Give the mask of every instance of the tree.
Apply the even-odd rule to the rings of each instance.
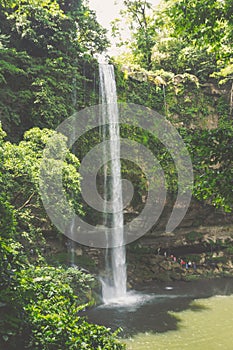
[[[233,131],[232,127],[225,128],[227,127],[214,130],[199,130],[198,133],[194,130],[180,130],[181,133],[186,143],[192,158],[195,175],[195,182],[193,191],[193,195],[200,200],[208,202],[218,208],[222,208],[227,212],[231,212],[233,209],[232,202],[233,204],[232,178],[233,160],[232,154],[233,146]]]
[[[127,46],[131,49],[134,57],[134,62],[139,64],[146,69],[149,70],[151,69],[151,59],[152,49],[157,34],[155,29],[156,27],[155,22],[155,18],[149,14],[151,13],[152,6],[149,1],[143,0],[125,0],[124,3],[125,8],[120,12],[124,19],[124,25],[127,24],[129,28],[131,36],[130,42],[126,43],[121,43],[121,45],[128,44]],[[120,20],[118,19],[113,22],[113,33],[115,36],[119,36],[120,30]]]
[[[232,47],[233,25],[233,5],[231,0],[225,0],[221,1],[217,0],[209,0],[205,1],[195,0],[191,2],[186,0],[180,1],[168,0],[167,14],[172,20],[174,27],[173,37],[175,36],[181,40],[184,39],[194,46],[214,54],[216,59],[217,69],[212,72],[212,76],[220,78],[220,83],[232,82],[230,92],[230,114],[232,114],[233,102],[233,52]]]
[[[107,47],[106,31],[98,23],[94,12],[89,9],[82,1],[67,2],[30,0],[22,1],[0,1],[0,13],[1,17],[0,28],[0,116],[5,129],[11,139],[16,140],[20,139],[25,131],[34,126],[56,128],[60,122],[71,115],[74,111],[82,108],[89,103],[97,103],[98,99],[93,93],[93,83],[91,92],[89,88],[89,82],[94,80],[96,63],[92,55],[97,52],[101,52]]]
[[[1,26],[3,34],[10,34],[10,46],[16,48],[21,51],[27,51],[31,56],[40,57],[56,55],[59,51],[73,56],[73,58],[89,52],[91,48],[94,52],[102,52],[106,47],[107,43],[105,35],[106,31],[98,23],[94,12],[89,9],[81,0],[78,1],[68,2],[53,0],[46,0],[42,2],[38,0],[32,0],[22,1],[17,0],[10,2],[0,1],[1,9],[4,15]]]
[[[170,5],[167,8],[167,15],[172,18],[172,21],[175,26],[174,35],[181,38],[186,37],[191,42],[200,47],[207,46],[210,51],[214,51],[217,56],[227,59],[232,55],[231,51],[225,50],[221,52],[218,50],[225,45],[230,45],[232,30],[231,18],[232,4],[230,6],[230,1],[209,0],[203,1],[195,0],[191,2],[184,0],[180,1],[174,0],[165,1]]]
[[[44,129],[34,128],[26,132],[22,141],[16,145],[4,140],[6,134],[0,126],[0,259],[0,348],[8,350],[24,349],[41,350],[51,350],[55,347],[69,350],[99,348],[111,350],[120,350],[126,348],[116,338],[116,334],[104,327],[90,324],[79,314],[93,299],[90,292],[94,281],[93,277],[74,268],[51,267],[46,264],[42,250],[45,246],[44,236],[51,230],[55,231],[46,216],[39,194],[39,171],[44,148],[50,137],[54,135],[55,131]],[[62,164],[54,160],[52,164],[48,158],[47,163],[54,167],[51,177],[56,176],[57,172],[57,167],[62,166],[63,172],[63,185],[67,195],[67,199],[76,211],[81,215],[79,175],[77,171],[79,164],[78,160],[67,148],[64,135],[57,134],[57,144],[54,142],[54,151],[62,150],[66,156]]]
[[[4,145],[4,167],[7,174],[7,181],[5,185],[5,190],[9,195],[9,202],[15,209],[15,215],[17,219],[17,229],[25,246],[24,250],[33,249],[35,256],[40,254],[40,249],[44,244],[42,232],[46,235],[57,230],[51,224],[45,212],[40,195],[40,179],[39,175],[41,170],[40,168],[43,155],[43,150],[50,137],[56,133],[53,130],[34,128],[25,133],[24,138],[18,145],[7,142]],[[57,175],[62,167],[63,179],[63,184],[70,206],[73,207],[77,214],[82,215],[82,207],[80,203],[80,176],[78,172],[79,162],[77,158],[67,149],[65,136],[57,134],[57,144],[53,144],[56,152],[64,152],[65,156],[65,160],[62,164],[58,161],[48,159],[46,164],[51,168],[51,175],[47,182],[43,186],[47,186],[52,181],[56,181]]]

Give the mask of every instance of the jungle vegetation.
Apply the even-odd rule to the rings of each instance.
[[[117,339],[117,335],[104,327],[90,324],[78,313],[93,302],[91,291],[95,282],[91,275],[67,266],[51,267],[46,259],[46,237],[50,236],[57,240],[61,235],[51,223],[44,210],[40,196],[39,181],[39,171],[45,145],[59,124],[77,110],[97,104],[99,100],[98,64],[94,55],[105,52],[109,44],[105,30],[98,22],[95,15],[85,0],[0,0],[0,229],[0,348],[8,350],[19,349],[45,350],[60,349],[125,349]],[[164,115],[176,127],[186,144],[192,159],[195,176],[193,194],[195,198],[228,212],[233,209],[233,127],[232,120],[233,98],[233,60],[232,49],[233,27],[233,5],[231,0],[164,0],[159,7],[154,8],[148,0],[125,0],[120,19],[116,19],[112,24],[113,34],[125,53],[110,59],[115,67],[119,101],[136,103],[151,108]],[[87,134],[75,145],[75,154],[67,148],[65,137],[57,135],[66,155],[63,165],[63,183],[69,200],[76,212],[85,217],[89,213],[81,199],[79,167],[83,156],[98,140],[98,131],[93,135]],[[132,138],[150,148],[160,161],[166,174],[168,191],[175,196],[177,189],[177,175],[171,158],[164,146],[152,135],[136,128],[130,130],[125,124],[121,131],[123,136]],[[138,193],[146,193],[146,183],[138,168],[125,162],[122,167],[124,175],[134,182]],[[121,37],[122,18],[129,27],[132,38],[125,40]]]

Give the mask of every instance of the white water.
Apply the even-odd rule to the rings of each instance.
[[[124,242],[123,215],[122,189],[121,180],[120,146],[117,98],[114,70],[113,66],[105,63],[99,63],[100,87],[101,111],[102,121],[105,125],[103,128],[103,141],[105,141],[108,135],[110,143],[110,154],[111,158],[110,171],[111,176],[110,187],[110,191],[107,190],[108,183],[107,178],[108,171],[107,164],[104,167],[104,197],[109,199],[109,193],[112,204],[112,215],[105,214],[104,225],[110,224],[112,228],[112,239],[113,245],[117,248],[108,248],[106,254],[106,275],[102,281],[102,295],[104,303],[107,304],[114,302],[117,300],[124,300],[127,292],[126,253]],[[106,153],[103,156],[104,163],[106,163]],[[103,212],[106,213],[106,205]],[[105,148],[104,153],[108,152]]]

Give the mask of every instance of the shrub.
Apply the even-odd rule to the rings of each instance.
[[[11,349],[52,350],[56,349],[65,350],[101,349],[112,350],[119,350],[124,349],[124,345],[120,344],[116,338],[117,332],[113,333],[108,328],[88,323],[85,318],[80,316],[79,312],[86,308],[88,299],[87,295],[93,280],[92,276],[85,274],[74,268],[67,269],[46,266],[42,267],[31,267],[20,272],[17,280],[18,284],[14,291],[13,303],[18,306],[18,312],[14,316],[17,321],[20,319],[20,326],[17,330],[17,335],[20,340],[20,344],[15,337],[3,336],[5,343],[4,349]],[[74,289],[75,285],[79,292],[76,296]]]

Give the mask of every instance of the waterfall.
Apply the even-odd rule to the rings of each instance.
[[[112,204],[112,214],[106,214],[106,205],[103,209],[104,213],[104,226],[109,225],[112,229],[112,241],[115,248],[107,247],[106,254],[106,275],[102,280],[102,291],[104,303],[109,303],[115,300],[124,299],[127,290],[126,253],[124,242],[124,232],[122,191],[121,176],[120,149],[120,137],[118,115],[117,97],[114,70],[113,66],[105,63],[99,63],[100,89],[101,112],[102,120],[102,137],[104,142],[108,138],[110,142],[110,150],[104,149],[103,159],[104,167],[104,198],[110,200]],[[107,165],[106,161],[106,154],[109,150],[111,160]]]

